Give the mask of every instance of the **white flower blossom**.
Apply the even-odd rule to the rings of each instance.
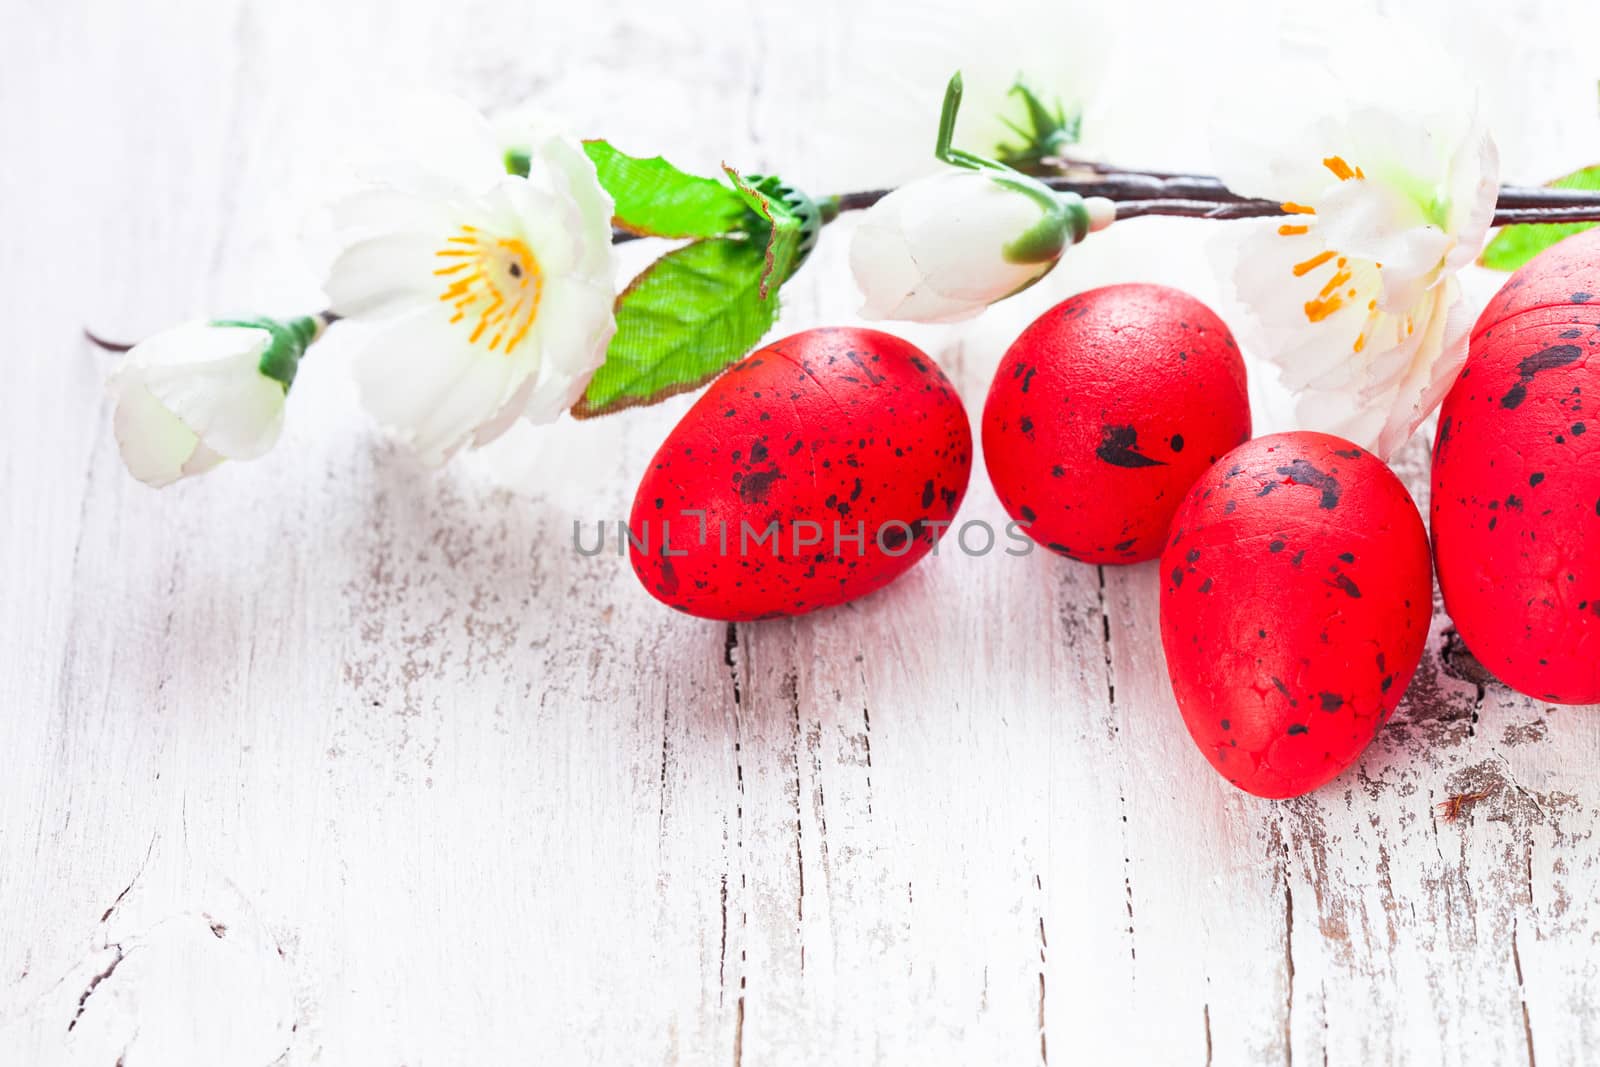
[[[1422,51],[1407,54],[1409,76],[1441,101],[1437,109],[1418,105],[1390,80],[1365,79],[1359,65],[1331,60],[1340,82],[1360,86],[1360,93],[1298,122],[1292,132],[1258,125],[1254,146],[1236,150],[1222,174],[1236,193],[1279,200],[1287,216],[1228,225],[1238,239],[1233,277],[1237,294],[1253,321],[1255,348],[1279,367],[1283,384],[1299,397],[1298,416],[1306,427],[1337,433],[1388,458],[1442,400],[1465,359],[1471,321],[1456,274],[1479,254],[1492,219],[1498,191],[1498,158],[1493,141],[1473,113],[1470,96]],[[1382,103],[1363,102],[1373,92],[1388,96]]]
[[[601,362],[614,331],[615,268],[611,242],[612,203],[578,141],[544,132],[516,150],[527,175],[508,173],[508,154],[485,119],[464,105],[438,102],[418,115],[410,142],[415,158],[389,161],[373,172],[377,180],[333,206],[333,221],[342,250],[332,263],[325,286],[334,313],[378,325],[356,361],[355,376],[365,404],[379,420],[431,465],[441,464],[462,447],[490,442],[521,417],[548,423],[574,403]]]
[[[262,456],[275,444],[281,430],[285,396],[301,354],[320,329],[320,321],[308,318],[289,321],[193,322],[160,332],[129,350],[109,376],[107,386],[115,401],[114,431],[124,463],[137,479],[157,488],[212,469],[224,460],[250,460]]]

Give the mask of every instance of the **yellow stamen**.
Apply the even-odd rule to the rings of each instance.
[[[1330,298],[1313,300],[1306,303],[1304,309],[1307,319],[1313,323],[1318,323],[1324,320],[1342,308],[1344,303],[1341,297],[1335,296]]]
[[[1352,168],[1342,157],[1335,155],[1324,159],[1323,164],[1342,181],[1350,180],[1351,178],[1364,179],[1364,174],[1359,167]]]
[[[486,338],[489,351],[511,354],[528,335],[539,312],[545,279],[539,261],[525,242],[512,238],[498,238],[470,225],[462,225],[434,255],[461,260],[435,269],[434,275],[449,279],[438,299],[452,307],[451,324],[468,323],[468,343],[475,344]]]
[[[1301,277],[1325,263],[1334,257],[1335,253],[1330,250],[1325,250],[1317,255],[1293,267],[1293,274],[1297,277]]]
[[[1349,271],[1340,271],[1333,276],[1323,288],[1319,295],[1323,298],[1328,297],[1332,292],[1345,284],[1352,277]]]
[[[1302,235],[1308,232],[1309,227],[1306,225],[1297,225],[1283,224],[1278,227],[1278,235],[1283,236]]]
[[[1292,214],[1316,214],[1315,208],[1290,201],[1281,203],[1281,208],[1285,213]]]

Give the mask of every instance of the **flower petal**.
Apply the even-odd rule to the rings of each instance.
[[[146,389],[206,442],[207,446],[229,459],[244,460],[259,458],[273,447],[281,431],[285,393],[281,384],[259,373],[258,359],[239,357],[235,361],[153,371],[146,377]]]
[[[181,471],[181,477],[189,477],[205,473],[221,464],[227,457],[209,448],[202,440],[197,445],[194,452],[183,465]]]
[[[981,173],[962,171],[927,179],[921,195],[907,200],[900,214],[910,254],[932,290],[952,299],[980,301],[985,305],[1002,299],[1047,271],[1052,264],[1017,264],[1004,259],[1004,246],[1039,222],[1044,212],[1030,197],[1001,185]]]
[[[889,194],[867,212],[855,231],[851,249],[851,268],[866,299],[861,316],[929,322],[951,322],[966,319],[1033,282],[1053,267],[1053,262],[1022,264],[1010,262],[1004,255],[1004,246],[1040,221],[1042,210],[1028,195],[1002,185],[986,173],[964,170],[949,171],[910,183]]]
[[[889,318],[920,282],[922,275],[912,258],[896,213],[886,206],[887,198],[865,214],[855,229],[850,248],[850,264],[855,280],[865,299],[859,314],[864,318],[875,320]]]
[[[576,207],[576,225],[572,234],[579,242],[580,250],[575,263],[575,271],[587,277],[606,278],[608,285],[614,285],[615,259],[611,237],[611,223],[614,211],[614,200],[599,182],[595,166],[578,143],[569,138],[557,136],[538,141],[534,157],[540,169],[548,173],[553,194]]]
[[[1404,376],[1396,385],[1396,397],[1374,449],[1385,460],[1398,450],[1440,403],[1455,381],[1467,358],[1469,337],[1474,315],[1460,295],[1459,284],[1452,278],[1432,295],[1434,303],[1433,312],[1414,357]]]
[[[354,363],[353,371],[364,404],[379,422],[415,449],[425,464],[439,466],[471,439],[480,425],[493,420],[527,375],[527,366],[467,342],[464,331],[449,322],[441,311],[426,307],[396,319],[378,331]]]
[[[437,299],[444,286],[435,271],[450,261],[439,258],[438,253],[445,244],[447,233],[425,236],[410,231],[369,237],[349,245],[335,258],[323,287],[332,311],[344,317],[381,317],[398,313]]]
[[[1450,168],[1450,211],[1447,225],[1458,241],[1443,265],[1446,271],[1455,272],[1472,263],[1482,251],[1494,215],[1499,193],[1499,154],[1494,139],[1477,120],[1459,146]]]
[[[571,277],[552,280],[546,287],[537,334],[540,353],[536,385],[527,398],[522,414],[532,422],[552,422],[580,398],[591,377],[605,359],[606,351],[616,330],[613,293],[607,289]]]
[[[184,467],[195,454],[199,444],[199,437],[142,386],[135,386],[119,391],[113,422],[114,432],[124,463],[135,478],[153,487],[163,487],[176,481],[187,473]]]
[[[1440,228],[1422,221],[1414,200],[1390,184],[1369,180],[1350,180],[1329,194],[1319,207],[1319,226],[1328,245],[1351,257],[1382,264],[1383,293],[1379,303],[1388,311],[1402,311],[1418,300],[1421,290],[1431,287],[1446,253],[1453,247],[1453,239]]]
[[[271,448],[280,434],[285,391],[281,383],[260,374],[259,361],[271,342],[271,335],[264,329],[192,323],[159,334],[130,351],[109,378],[108,384],[115,393],[145,394],[214,451],[230,459],[246,460],[259,457]],[[137,425],[159,436],[165,456],[167,444],[176,439],[160,431],[141,398],[133,409],[141,412]]]

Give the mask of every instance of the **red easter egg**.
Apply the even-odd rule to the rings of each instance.
[[[1186,293],[1157,285],[1124,284],[1082,292],[1044,313],[1017,338],[999,365],[983,412],[982,435],[986,465],[1001,503],[1034,540],[1063,555],[1091,563],[1130,563],[1157,557],[1172,516],[1192,482],[1221,455],[1251,436],[1245,366],[1227,326],[1207,307]]]
[[[1400,480],[1377,457],[1336,436],[1299,431],[1257,438],[1228,453],[1196,482],[1178,510],[1161,562],[1160,631],[1174,694],[1189,732],[1205,757],[1231,783],[1256,796],[1282,798],[1303,794],[1332,780],[1356,760],[1397,705],[1421,658],[1432,610],[1429,545],[1421,517]]]
[[[1485,307],[1474,327],[1474,336],[1522,312],[1539,308],[1568,308],[1573,305],[1600,304],[1600,230],[1590,230],[1563,240],[1547,249],[1514,273]]]
[[[1512,275],[1475,325],[1467,361],[1442,406],[1434,450],[1431,524],[1443,602],[1465,644],[1492,674],[1516,690],[1539,699],[1568,704],[1600,703],[1600,406],[1600,243],[1600,230],[1592,230],[1553,246]]]
[[[652,596],[687,614],[729,621],[802,614],[865,596],[894,580],[925,555],[956,513],[970,478],[972,438],[964,406],[938,365],[912,344],[874,329],[812,329],[767,345],[733,366],[693,405],[659,448],[638,488],[630,522],[630,556],[636,574]]]

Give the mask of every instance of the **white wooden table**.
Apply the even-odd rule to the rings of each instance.
[[[110,361],[79,330],[131,337],[194,313],[319,307],[293,228],[340,137],[396,82],[443,86],[492,109],[532,96],[578,126],[704,169],[721,160],[782,171],[814,189],[872,170],[871,152],[843,159],[810,120],[825,106],[870,106],[894,47],[855,26],[894,21],[844,2],[782,7],[703,3],[686,13],[503,2],[63,0],[10,6],[0,87],[0,281],[8,326],[0,430],[0,1067],[716,1063],[1577,1063],[1600,1058],[1599,716],[1522,699],[1476,673],[1441,615],[1406,703],[1355,770],[1310,797],[1273,804],[1231,790],[1202,762],[1177,717],[1160,659],[1154,565],[1100,569],[1053,558],[940,555],[876,597],[815,617],[730,627],[674,615],[645,596],[623,560],[572,551],[572,521],[623,517],[646,458],[688,402],[521,438],[520,453],[424,472],[358,414],[337,331],[302,369],[283,442],[268,458],[155,494],[120,469],[100,383]],[[1591,69],[1561,27],[1581,6],[1420,4],[1454,33],[1499,20],[1487,84],[1574,101],[1557,114],[1529,111],[1506,140],[1507,177],[1538,181],[1599,153]],[[1204,254],[1205,224],[1142,222],[1111,230],[1033,301],[964,332],[908,331],[937,355],[976,414],[1007,334],[1070,287],[1144,276],[1222,299]],[[1111,140],[1127,163],[1201,165],[1196,110],[1127,106]],[[789,293],[786,328],[851,320],[845,234],[832,232]],[[1151,17],[1151,55],[1193,56],[1197,30],[1260,21],[1207,6],[1207,16]],[[1150,60],[1156,100],[1207,73]],[[963,517],[1004,521],[978,466]],[[1417,440],[1398,465],[1425,507],[1427,446]],[[1252,367],[1264,428],[1273,419],[1270,375]],[[1436,805],[1460,794],[1483,794],[1449,822]]]

